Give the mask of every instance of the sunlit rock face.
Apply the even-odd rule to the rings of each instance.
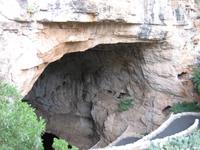
[[[181,101],[192,101],[194,94],[191,79],[192,68],[198,64],[199,58],[199,37],[200,25],[198,4],[191,0],[184,0],[180,1],[176,0],[154,0],[150,1],[142,0],[123,0],[119,2],[112,0],[108,1],[104,0],[70,0],[66,1],[62,0],[39,1],[33,0],[0,0],[0,79],[6,80],[15,84],[31,104],[38,110],[38,114],[43,115],[48,121],[48,130],[56,135],[64,137],[75,143],[80,140],[88,147],[96,142],[100,137],[109,142],[113,140],[124,131],[128,124],[134,127],[136,132],[141,133],[148,132],[160,125],[165,117],[162,111],[169,107],[174,103]],[[135,106],[126,112],[118,113],[118,102],[127,97],[132,97],[135,102]]]
[[[67,1],[61,0],[40,1],[30,0],[12,0],[4,1],[2,0],[0,4],[0,27],[1,42],[0,53],[1,60],[0,67],[1,68],[0,77],[10,81],[17,85],[24,95],[29,91],[39,76],[48,64],[61,58],[64,54],[74,52],[86,50],[100,44],[108,44],[121,42],[125,43],[146,42],[154,42],[166,40],[171,44],[170,37],[176,30],[176,26],[172,26],[178,22],[179,24],[183,22],[184,25],[188,23],[185,16],[185,10],[184,6],[179,7],[178,2],[174,2],[158,0],[157,1],[125,0],[116,3],[114,0],[110,1],[98,0],[94,1],[90,0],[72,0]],[[178,40],[183,37],[175,33],[179,37],[172,40]],[[178,15],[174,14],[176,9]],[[12,5],[13,9],[9,10]],[[179,45],[176,49],[180,49]],[[181,32],[184,30],[182,27]]]

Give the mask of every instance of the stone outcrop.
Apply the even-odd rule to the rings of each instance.
[[[105,148],[101,148],[97,150],[131,150],[133,149],[142,150],[148,149],[151,144],[155,144],[156,145],[161,143],[164,144],[169,140],[173,138],[176,138],[189,135],[194,131],[199,128],[199,120],[200,114],[195,112],[182,112],[184,113],[175,114],[171,114],[169,118],[158,128],[149,134],[138,140],[137,138],[138,138],[138,135],[135,135],[131,128],[129,126],[126,130],[120,137],[108,146]],[[124,141],[121,143],[124,143],[129,140],[126,140],[127,136],[129,138],[135,139],[133,138],[137,139],[137,141],[128,144],[124,146],[124,145],[117,146],[116,143],[120,141]],[[172,124],[178,120],[182,120],[182,124],[181,128],[175,127],[177,129],[174,129]],[[162,138],[157,136],[165,130],[167,130],[163,136]],[[175,134],[171,135],[174,131]],[[95,150],[96,148],[97,147],[92,148]],[[172,132],[171,133],[171,134],[168,133]]]
[[[147,42],[161,41],[166,39],[169,26],[164,25],[171,20],[169,13],[170,9],[167,4],[154,2],[144,3],[137,1],[130,1],[126,0],[118,3],[113,2],[93,1],[49,1],[49,3],[29,1],[21,1],[9,0],[1,2],[1,15],[0,19],[1,25],[1,41],[2,45],[1,56],[3,56],[1,66],[5,70],[1,71],[1,76],[5,77],[13,82],[21,89],[23,94],[26,94],[31,88],[33,84],[48,64],[62,57],[66,53],[80,51],[84,51],[99,44],[124,42],[122,43]],[[12,12],[7,8],[14,6]],[[161,21],[158,16],[161,12],[162,14]],[[93,14],[96,19],[92,18]],[[4,75],[9,73],[9,76]],[[152,15],[157,17],[152,17]]]
[[[81,134],[80,138],[89,137],[85,142],[89,145],[93,144],[99,138],[104,138],[105,141],[110,142],[117,138],[130,124],[139,133],[148,132],[160,125],[165,117],[162,110],[176,102],[183,101],[191,101],[193,98],[193,92],[192,85],[190,80],[192,68],[198,64],[200,20],[198,14],[198,5],[194,1],[162,0],[124,0],[117,2],[113,0],[109,1],[101,0],[68,0],[70,1],[60,0],[39,1],[29,0],[0,0],[0,79],[9,81],[15,84],[26,97],[32,105],[38,109],[38,113],[44,116],[49,122],[48,127],[49,131],[66,138],[75,139],[78,135],[74,133],[65,133],[66,128],[71,128],[71,131],[77,130]],[[119,101],[131,96],[136,105],[127,112],[120,113],[117,111]],[[98,137],[91,143],[89,142],[92,137]],[[81,122],[87,131],[82,130]],[[71,121],[71,124],[63,123]],[[78,126],[73,126],[76,122]],[[56,124],[55,120],[60,123]],[[28,93],[32,88],[32,92]]]

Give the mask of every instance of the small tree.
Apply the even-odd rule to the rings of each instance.
[[[45,128],[45,124],[44,120],[40,118],[38,119],[35,113],[33,108],[31,108],[28,104],[21,101],[21,97],[14,86],[12,86],[4,82],[0,82],[0,150],[42,150],[43,148],[41,137],[41,134],[44,132]]]
[[[42,142],[41,137],[45,130],[45,123],[43,119],[37,117],[34,111],[35,111],[31,106],[26,103],[21,101],[22,97],[21,96],[14,86],[8,84],[4,82],[0,81],[0,150],[44,150]],[[78,148],[74,146],[69,145],[65,140],[59,139],[54,139],[53,147],[57,150],[78,150]]]

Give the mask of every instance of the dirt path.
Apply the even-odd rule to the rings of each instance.
[[[199,119],[200,121],[200,117],[191,115],[186,115],[188,116],[183,116],[174,120],[167,128],[156,136],[151,139],[152,140],[160,138],[164,138],[164,137],[173,135],[174,134],[182,131],[185,130],[191,126],[195,121],[195,119]]]
[[[187,115],[185,116],[181,116],[181,117],[176,119],[172,122],[170,124],[166,129],[161,132],[156,136],[150,139],[151,140],[153,140],[166,137],[166,136],[170,136],[187,129],[188,128],[195,122],[195,119],[199,119],[200,121],[200,116]],[[135,137],[128,137],[123,139],[122,139],[114,145],[117,146],[119,146],[128,144],[133,143],[139,140],[141,138]],[[200,128],[200,125],[197,127]]]

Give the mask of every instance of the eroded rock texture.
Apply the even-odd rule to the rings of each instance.
[[[42,114],[48,121],[48,131],[65,138],[74,144],[83,148],[87,148],[95,144],[99,138],[103,138],[106,142],[111,142],[125,130],[128,125],[132,125],[137,133],[143,134],[150,131],[162,123],[165,116],[161,110],[175,102],[181,101],[187,97],[187,92],[178,80],[172,65],[168,64],[171,59],[171,55],[168,47],[162,47],[162,51],[155,50],[157,44],[150,44],[136,43],[134,44],[118,44],[100,45],[85,52],[80,52],[68,54],[61,59],[49,65],[42,74],[35,84],[33,88],[25,98],[33,107],[37,108],[39,114]],[[128,98],[132,98],[134,102],[134,107],[126,112],[119,112],[118,103]],[[160,57],[156,57],[158,54]]]
[[[173,16],[173,11],[171,7],[170,1],[165,1],[159,0],[155,1],[125,0],[118,2],[114,1],[96,0],[97,1],[87,0],[71,0],[67,1],[63,0],[38,1],[32,0],[7,0],[9,1],[0,0],[0,22],[1,48],[0,55],[2,62],[0,65],[1,68],[0,77],[10,81],[17,85],[24,95],[29,91],[34,83],[47,65],[52,62],[60,58],[67,53],[79,51],[84,51],[99,44],[114,43],[122,42],[126,43],[145,42],[152,42],[165,40],[169,37],[168,32],[172,32],[173,26],[170,26],[178,21]],[[181,17],[178,22],[185,22],[185,17]],[[177,4],[173,4],[177,8]],[[8,10],[12,7],[12,11]],[[176,22],[172,22],[174,18]],[[183,16],[183,13],[178,13]]]
[[[25,95],[33,88],[26,98],[48,121],[48,130],[75,143],[81,141],[88,146],[94,144],[100,137],[109,142],[113,140],[121,134],[128,124],[132,126],[139,133],[148,132],[160,125],[165,116],[161,111],[179,101],[188,101],[192,100],[194,94],[191,82],[191,76],[192,68],[198,64],[200,39],[199,33],[200,29],[199,13],[199,9],[197,1],[189,0],[124,0],[118,1],[112,0],[108,1],[104,0],[51,0],[47,1],[25,0],[0,0],[0,78],[14,83],[21,91],[22,95]],[[118,102],[127,97],[132,97],[135,102],[135,106],[127,112],[120,113],[116,111],[118,106]],[[42,73],[47,66],[46,72]],[[81,143],[80,147],[85,147]]]

